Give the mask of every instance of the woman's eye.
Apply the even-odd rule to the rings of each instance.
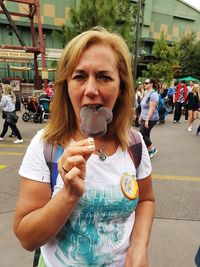
[[[74,75],[72,79],[75,80],[82,80],[86,77],[85,76],[81,74],[76,74],[78,75]]]
[[[106,81],[110,81],[113,79],[109,76],[105,75],[101,75],[98,77],[100,80]]]

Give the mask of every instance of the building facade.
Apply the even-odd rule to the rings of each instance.
[[[59,59],[62,52],[62,44],[55,38],[54,33],[55,30],[59,30],[62,25],[69,23],[69,13],[71,8],[77,8],[79,1],[71,0],[59,0],[59,2],[54,0],[39,0],[41,18],[43,34],[43,38],[46,54],[46,63],[48,71],[48,79],[53,81],[56,68],[52,67],[53,63]],[[0,80],[4,77],[13,77],[20,76],[23,80],[32,82],[34,78],[33,55],[28,55],[21,51],[6,49],[4,49],[4,45],[21,45],[7,18],[0,5],[0,76]],[[20,17],[11,15],[12,18],[15,23],[17,28],[19,31],[26,46],[32,46],[32,38],[30,28],[30,23],[27,17]],[[28,4],[18,3],[14,1],[3,1],[4,4],[9,13],[12,12],[24,14],[28,13]],[[39,71],[41,68],[41,54],[38,57],[38,61]],[[38,20],[35,15],[34,20],[35,25],[37,25]],[[36,37],[38,37],[38,32],[36,32]]]
[[[142,51],[147,56],[151,55],[152,47],[155,41],[160,39],[161,34],[164,33],[166,40],[170,43],[177,41],[186,34],[192,32],[196,32],[199,39],[200,39],[200,11],[185,3],[184,0],[169,0],[165,1],[161,0],[144,0],[142,7],[142,15],[140,33],[140,39],[143,44]],[[80,0],[38,0],[40,7],[41,18],[46,55],[46,63],[48,71],[48,80],[54,80],[55,70],[52,66],[52,62],[59,60],[62,50],[62,45],[55,37],[53,32],[65,24],[69,25],[69,13],[71,8],[78,8]],[[16,52],[11,50],[7,51],[2,47],[5,45],[18,45],[19,41],[12,29],[9,22],[4,14],[1,12],[0,15],[0,79],[4,77],[14,77],[19,76],[27,81],[33,81],[34,76],[33,65],[33,59],[32,55],[25,55],[29,58],[26,58],[22,51]],[[32,39],[30,29],[30,25],[27,19],[28,18],[12,16],[15,23],[20,32],[23,39],[26,45],[31,45]],[[3,1],[8,11],[21,13],[28,12],[28,5],[14,2],[16,1]],[[38,58],[38,65],[40,69],[41,67],[40,55]],[[37,25],[37,17],[34,18],[35,25]],[[136,0],[134,4],[138,4]],[[2,10],[0,5],[0,11]]]
[[[198,38],[200,39],[200,10],[196,9],[188,4],[182,0],[169,0],[165,1],[161,0],[145,0],[143,8],[143,17],[141,29],[141,41],[145,43],[145,49],[147,54],[151,54],[152,45],[153,45],[155,41],[160,39],[162,33],[164,33],[165,39],[170,43],[175,41],[179,41],[181,38],[189,33],[194,32],[196,33]]]

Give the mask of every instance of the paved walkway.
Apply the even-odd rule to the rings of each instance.
[[[199,182],[200,172],[199,156],[200,146],[200,137],[195,137],[194,132],[188,133],[186,128],[187,124],[176,125],[172,124],[170,115],[167,119],[166,125],[156,126],[152,133],[152,139],[159,151],[157,155],[152,159],[153,171],[153,183],[156,196],[156,216],[153,227],[149,248],[149,257],[150,267],[195,267],[194,258],[200,244],[200,186]],[[13,233],[12,228],[12,220],[16,197],[16,187],[12,180],[9,182],[9,168],[5,168],[4,164],[0,165],[2,175],[0,180],[0,206],[5,209],[0,209],[0,267],[32,267],[33,253],[23,250]],[[38,127],[38,125],[24,124],[25,129],[21,128],[23,132],[28,134],[28,125],[32,127]],[[21,155],[19,155],[19,159],[14,163],[13,168],[17,168],[21,159]],[[12,147],[6,153],[16,153]],[[3,157],[3,147],[1,147],[0,156]]]

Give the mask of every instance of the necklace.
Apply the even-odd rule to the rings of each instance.
[[[100,149],[96,149],[95,147],[95,150],[99,152],[98,155],[98,156],[101,161],[105,161],[107,157],[107,156],[104,151],[103,151],[107,143],[108,139],[109,138],[106,138],[102,148]],[[82,134],[81,131],[79,131],[82,137],[84,136]]]
[[[99,152],[98,155],[98,156],[101,161],[105,161],[107,157],[107,156],[104,151],[103,151],[107,143],[107,137],[104,143],[102,148],[100,149],[94,149]]]

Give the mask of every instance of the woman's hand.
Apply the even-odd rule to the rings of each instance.
[[[134,247],[133,249],[129,248],[128,253],[126,258],[125,267],[148,267],[147,249],[148,248],[144,248]]]
[[[75,141],[69,144],[65,149],[63,154],[58,161],[58,169],[62,178],[64,182],[64,184],[69,194],[69,195],[80,198],[83,195],[84,191],[84,182],[86,171],[86,162],[95,149],[94,139],[93,138],[89,138],[76,142]]]
[[[145,128],[149,128],[149,121],[147,120],[145,120]]]

